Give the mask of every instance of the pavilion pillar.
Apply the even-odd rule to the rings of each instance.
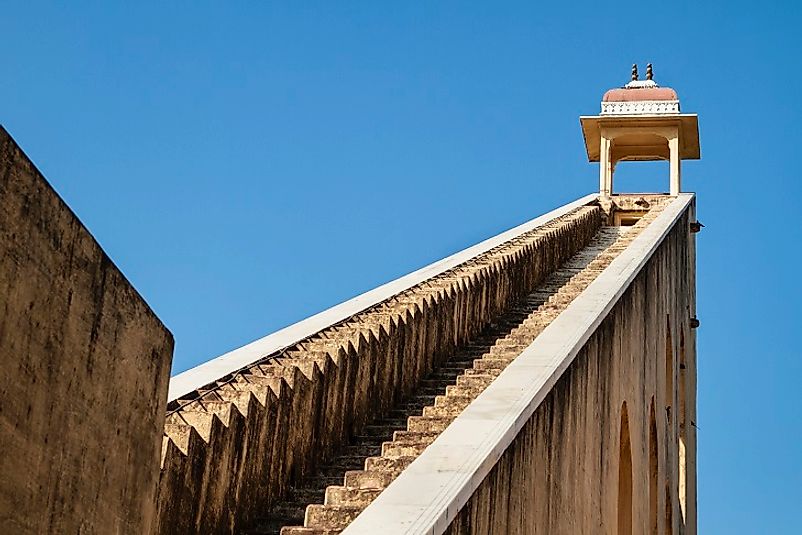
[[[681,192],[681,159],[679,147],[679,133],[677,128],[668,139],[670,168],[670,195],[675,196]]]
[[[612,141],[607,135],[606,131],[602,130],[600,138],[600,196],[603,198],[608,198],[612,195],[613,164],[611,154],[611,149]]]

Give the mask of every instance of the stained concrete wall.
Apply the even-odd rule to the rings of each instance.
[[[583,207],[414,287],[365,312],[329,328],[287,350],[282,356],[228,377],[198,393],[196,399],[181,400],[168,417],[159,494],[158,533],[235,532],[280,498],[289,486],[307,474],[368,423],[389,411],[430,371],[480,331],[513,301],[530,292],[554,269],[588,243],[603,222],[603,213],[598,206]]]
[[[152,522],[173,341],[171,335],[8,134],[0,126],[0,361],[3,367],[0,390],[0,533],[29,534],[56,533],[146,533]]]
[[[695,219],[693,204],[588,342],[448,528],[450,534],[524,533],[579,534],[696,533],[696,493],[695,372],[696,368],[695,335],[688,320],[695,315],[695,248],[688,224]]]

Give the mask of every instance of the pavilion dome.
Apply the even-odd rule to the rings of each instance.
[[[611,89],[604,94],[601,104],[602,110],[602,115],[654,115],[679,114],[679,99],[675,90],[669,87],[660,87],[652,78],[652,72],[651,63],[647,67],[647,80],[638,80],[637,66],[633,65],[631,81],[622,87]]]
[[[653,101],[675,101],[679,100],[676,91],[669,87],[661,87],[649,80],[648,80],[635,85],[631,82],[622,88],[616,88],[608,90],[604,95],[602,101],[607,102]],[[647,85],[648,81],[652,83]]]

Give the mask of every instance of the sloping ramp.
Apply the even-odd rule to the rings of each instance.
[[[505,533],[564,532],[581,533],[609,532],[603,521],[617,518],[609,510],[617,499],[616,483],[593,489],[590,479],[606,477],[605,463],[617,467],[617,454],[605,457],[605,439],[617,447],[618,421],[604,425],[614,429],[613,437],[589,436],[577,441],[577,427],[598,425],[608,408],[617,415],[617,399],[623,398],[623,411],[646,408],[651,393],[651,413],[654,418],[655,391],[659,403],[667,405],[669,426],[679,426],[680,444],[687,429],[686,413],[672,422],[670,409],[675,399],[671,385],[660,384],[661,366],[648,358],[673,349],[647,339],[657,340],[673,327],[689,338],[688,321],[692,310],[693,247],[689,245],[688,221],[693,221],[693,194],[680,194],[658,213],[651,211],[638,222],[630,241],[599,275],[582,290],[549,325],[502,370],[416,458],[342,532],[348,535],[376,534]],[[639,383],[641,391],[627,392],[627,387],[638,380],[624,379],[617,395],[584,396],[594,393],[591,386],[607,373],[599,371],[605,361],[628,355],[627,343],[642,350],[643,365],[633,356],[629,367],[616,373],[654,376]],[[570,519],[570,502],[578,500],[575,495],[560,502],[561,494],[581,493],[597,501],[598,517]],[[596,360],[567,379],[586,388],[579,397],[575,388],[554,389],[579,354],[591,353]],[[683,509],[682,497],[667,489],[660,515],[662,523],[665,510]],[[666,457],[682,473],[683,454],[666,445]],[[572,461],[579,467],[599,465],[598,474],[565,466]],[[627,330],[629,339],[621,341],[605,322],[612,322],[612,329]],[[554,462],[560,449],[570,451],[574,458]],[[630,315],[641,315],[643,306],[656,309],[637,322]],[[553,495],[536,499],[538,485]],[[685,361],[678,372],[673,366],[670,373],[684,378]],[[549,406],[536,418],[536,412],[550,395]],[[287,531],[287,533],[330,533],[325,530]],[[689,400],[679,399],[681,410],[689,411]],[[545,478],[539,482],[529,479],[540,474]],[[681,302],[686,292],[692,302]],[[307,523],[316,513],[308,510]],[[648,293],[650,277],[656,279]],[[632,287],[637,277],[642,287]],[[579,398],[574,404],[567,396]],[[560,465],[565,473],[553,469]],[[684,354],[687,342],[680,346]]]

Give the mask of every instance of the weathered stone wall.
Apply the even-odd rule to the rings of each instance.
[[[29,534],[56,533],[145,533],[150,529],[154,514],[160,450],[173,343],[172,336],[6,132],[0,126],[0,362],[3,368],[0,392],[0,533]]]
[[[509,533],[514,534],[589,534],[696,533],[695,432],[695,335],[688,320],[695,315],[695,249],[688,223],[696,219],[691,206],[595,333],[449,527],[449,534]]]
[[[532,291],[552,271],[591,240],[605,217],[600,207],[588,205],[465,263],[322,332],[259,364],[197,392],[196,397],[179,400],[168,415],[159,492],[158,533],[233,532],[260,514],[286,492],[288,486],[300,479],[368,423],[390,410],[420,382],[421,378],[481,330],[513,301]]]

